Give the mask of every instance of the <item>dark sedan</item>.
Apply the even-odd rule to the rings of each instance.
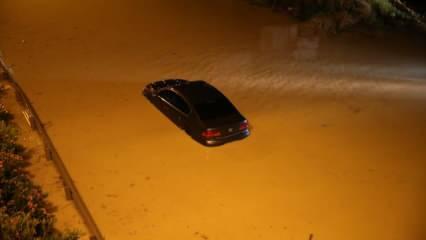
[[[167,79],[169,80],[158,81],[147,85],[143,91],[143,95],[148,99],[165,115],[179,127],[184,130],[194,139],[204,145],[210,146],[219,145],[232,141],[244,138],[250,134],[248,122],[234,106],[221,92],[206,82],[202,81],[190,81],[179,79]]]

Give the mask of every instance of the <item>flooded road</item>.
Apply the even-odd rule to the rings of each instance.
[[[82,195],[106,239],[197,239],[202,240],[253,239],[310,239],[351,239],[426,239],[426,172],[426,49],[424,38],[384,33],[351,33],[326,38],[317,35],[309,25],[299,25],[282,15],[235,0],[198,1],[192,0],[127,0],[118,2],[95,0],[90,1],[2,0],[0,4],[0,47],[45,124]],[[215,148],[200,146],[172,124],[139,94],[148,82],[171,77],[205,80],[215,85],[229,97],[253,125],[253,134],[245,140]]]

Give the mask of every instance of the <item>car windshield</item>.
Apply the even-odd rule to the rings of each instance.
[[[225,117],[236,114],[238,112],[235,108],[228,100],[224,99],[216,99],[209,101],[196,104],[195,103],[195,108],[198,113],[201,120],[210,120]]]

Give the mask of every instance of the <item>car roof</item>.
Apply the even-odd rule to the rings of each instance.
[[[226,97],[220,92],[215,88],[206,82],[199,80],[201,81],[190,81],[185,84],[180,85],[173,87],[173,88],[187,98],[190,102],[194,104],[207,102],[207,101],[215,99],[226,99]]]

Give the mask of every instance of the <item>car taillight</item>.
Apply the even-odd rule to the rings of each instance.
[[[209,138],[221,136],[221,132],[219,130],[207,129],[209,130],[204,130],[206,131],[202,132],[202,136],[205,138]]]
[[[240,124],[239,130],[244,130],[248,129],[249,126],[247,121],[244,121],[244,122]]]

